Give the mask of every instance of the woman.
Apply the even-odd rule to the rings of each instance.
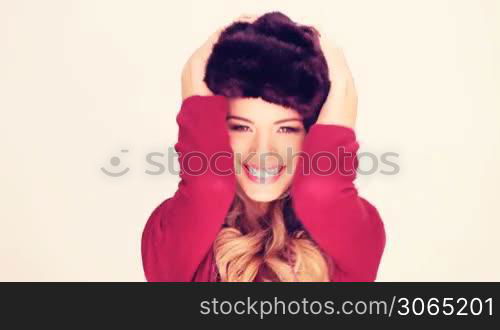
[[[182,106],[177,118],[179,137],[176,145],[181,169],[181,180],[174,196],[161,203],[152,213],[142,233],[142,253],[145,276],[149,281],[375,281],[386,239],[383,223],[375,207],[358,195],[354,182],[358,162],[356,154],[359,147],[354,130],[356,116],[357,98],[353,79],[341,50],[323,37],[312,27],[297,24],[281,13],[273,12],[258,17],[244,16],[224,29],[219,30],[191,56],[184,68],[182,76]]]

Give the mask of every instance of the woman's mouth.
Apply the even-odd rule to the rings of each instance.
[[[259,168],[248,164],[244,164],[245,173],[251,181],[261,184],[269,184],[274,182],[278,180],[282,173],[285,166],[277,166],[269,168]]]

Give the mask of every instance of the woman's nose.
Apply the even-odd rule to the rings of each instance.
[[[268,132],[257,132],[254,136],[254,138],[252,142],[251,151],[255,153],[259,157],[268,155],[276,153],[276,150],[274,142],[271,136]],[[259,161],[262,161],[262,159],[258,158]]]

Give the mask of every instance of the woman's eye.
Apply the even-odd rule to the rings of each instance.
[[[251,129],[247,126],[243,125],[230,125],[230,129],[234,131],[245,132],[250,130]]]
[[[280,130],[279,128],[280,133],[296,133],[300,131],[300,128],[292,127],[280,127]]]

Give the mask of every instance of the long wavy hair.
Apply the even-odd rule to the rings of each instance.
[[[313,240],[297,218],[293,210],[291,199],[288,190],[277,199],[269,203],[267,210],[264,212],[243,193],[238,189],[223,227],[219,233],[213,245],[215,259],[218,272],[218,280],[224,282],[253,282],[258,275],[261,281],[268,282],[329,282],[333,267],[331,261]]]
[[[216,43],[208,60],[204,80],[211,91],[215,94],[231,97],[260,97],[266,101],[291,108],[301,114],[306,133],[316,120],[330,89],[330,83],[327,64],[320,47],[319,34],[313,27],[297,24],[281,12],[272,12],[263,15],[253,22],[235,22],[224,30]],[[220,281],[250,282],[258,278],[262,281],[304,282],[329,281],[333,267],[331,261],[314,241],[294,213],[289,188],[277,199],[269,203],[263,212],[259,203],[251,201],[239,187],[221,230],[213,243],[213,251]]]

